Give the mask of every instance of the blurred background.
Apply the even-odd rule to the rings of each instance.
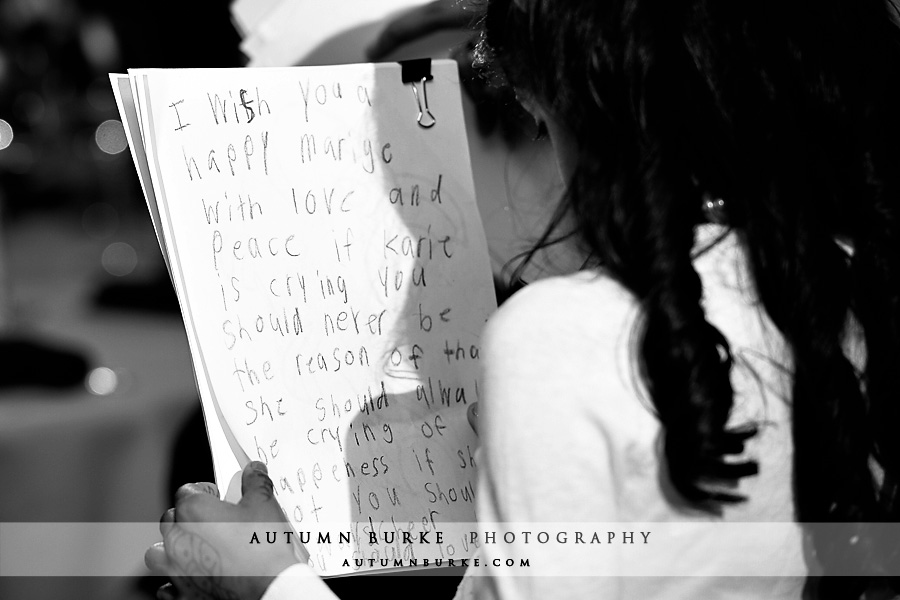
[[[111,91],[108,74],[132,68],[241,67],[248,63],[229,0],[166,0],[139,4],[106,0],[0,0],[0,535],[10,535],[10,524],[62,525],[66,523],[142,523],[131,541],[95,528],[53,538],[47,547],[68,557],[69,570],[54,577],[13,577],[0,572],[1,599],[110,598],[151,599],[161,581],[148,577],[143,565],[144,536],[172,501],[172,493],[181,483],[213,479],[211,463],[179,308],[164,265]],[[480,104],[466,97],[465,109],[479,203],[496,273],[533,238],[559,188],[547,144],[530,142],[531,125],[525,124],[517,142],[495,124],[504,114],[521,125],[522,115],[496,99]],[[357,62],[384,22],[379,20],[321,45],[304,63]],[[437,33],[399,48],[390,59],[456,55],[465,69],[471,31]],[[124,561],[133,566],[128,577],[78,577]],[[19,559],[39,574],[52,559],[40,554]],[[240,1],[244,8],[259,15],[275,3],[271,0]]]
[[[93,208],[94,212],[111,219],[111,210],[128,212],[142,207],[132,199],[141,197],[128,155],[117,134],[119,127],[107,120],[119,120],[107,73],[142,67],[239,67],[245,62],[238,46],[240,37],[231,23],[228,1],[209,0],[199,3],[164,0],[144,6],[139,14],[133,4],[103,0],[0,0],[0,116],[6,123],[0,146],[6,146],[0,157],[0,179],[5,216],[12,219],[41,210],[83,214],[91,206],[101,202],[109,208]]]
[[[159,0],[148,4],[107,0],[0,0],[0,599],[105,598],[131,600],[153,598],[160,581],[149,577],[143,566],[143,550],[157,538],[155,522],[172,501],[172,492],[182,483],[212,479],[211,463],[185,335],[176,300],[157,244],[109,84],[108,73],[134,68],[241,67],[249,60],[230,0]],[[386,59],[456,56],[468,91],[464,105],[476,191],[495,273],[501,281],[508,261],[527,248],[546,220],[560,189],[548,144],[529,140],[534,129],[507,99],[485,95],[469,69],[470,31],[448,31],[430,35],[397,48]],[[321,42],[302,63],[323,64],[364,61],[363,50],[384,26],[385,17]],[[318,30],[302,0],[293,0],[292,18],[272,21],[281,34],[260,46],[269,64],[296,64],[293,44],[305,41],[303,28]],[[38,575],[51,563],[69,566],[55,577],[12,577],[2,572],[3,552],[17,552],[9,534],[32,535],[39,531],[50,535],[43,548],[56,554],[15,557]],[[572,270],[578,260],[564,249],[541,255],[525,279]],[[263,23],[265,14],[284,0],[238,0],[244,20]],[[133,537],[96,528],[66,529],[65,523],[136,523]],[[375,0],[329,0],[329,17],[353,13],[344,5],[377,6]],[[108,565],[126,564],[127,578],[118,570],[105,577],[77,575],[107,573]],[[405,3],[400,0],[376,0],[392,6]],[[497,293],[501,300],[508,289],[501,283]]]
[[[166,0],[143,5],[102,0],[0,0],[0,482],[0,523],[154,522],[171,501],[171,491],[181,482],[212,479],[208,451],[177,302],[168,279],[119,120],[107,73],[138,67],[237,67],[244,63],[227,1],[181,2]],[[78,577],[17,578],[0,575],[0,598],[153,598],[157,582],[142,579],[142,551],[133,552],[134,577]],[[73,539],[72,573],[100,573],[109,553],[121,550],[121,540]]]

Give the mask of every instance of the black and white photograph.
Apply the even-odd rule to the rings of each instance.
[[[224,0],[124,3],[105,0],[0,0],[0,597],[4,600],[351,600],[376,597],[469,600],[685,599],[896,600],[900,597],[900,386],[900,4],[895,0],[666,0]]]

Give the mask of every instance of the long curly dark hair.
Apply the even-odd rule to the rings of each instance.
[[[708,321],[701,303],[701,282],[691,258],[703,197],[725,198],[727,219],[746,249],[758,297],[793,352],[792,409],[796,513],[801,523],[850,523],[846,539],[808,526],[824,572],[840,567],[876,577],[897,566],[899,540],[880,539],[878,529],[864,523],[895,522],[900,516],[900,264],[898,205],[900,198],[900,34],[885,0],[757,0],[749,2],[701,0],[489,0],[484,20],[482,51],[514,87],[533,99],[576,137],[579,155],[553,229],[569,214],[576,234],[603,266],[639,299],[646,317],[639,336],[641,372],[663,427],[665,459],[673,486],[691,504],[710,511],[743,499],[727,491],[729,483],[758,472],[755,462],[734,463],[754,429],[729,430],[727,423],[733,402],[730,348],[722,333]],[[831,579],[826,586],[809,579],[808,595],[857,599],[875,580],[860,577]],[[860,325],[867,357],[863,372],[856,371],[842,348],[850,321]]]

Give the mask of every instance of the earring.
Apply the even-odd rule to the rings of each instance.
[[[704,217],[707,222],[722,225],[726,224],[728,220],[725,208],[725,202],[723,198],[714,197],[708,193],[704,192],[702,196],[702,210]]]

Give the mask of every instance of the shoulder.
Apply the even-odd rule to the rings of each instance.
[[[560,518],[589,521],[600,515],[613,517],[616,513],[614,489],[619,487],[618,475],[633,476],[634,450],[638,445],[652,447],[653,417],[642,403],[633,350],[634,326],[639,313],[639,303],[626,289],[605,274],[594,272],[544,280],[531,284],[507,301],[490,321],[484,342],[483,402],[479,415],[479,430],[488,482],[502,492],[494,500],[499,506],[482,508],[482,513],[514,520],[552,521]],[[534,503],[534,496],[548,500]]]
[[[545,350],[553,343],[569,346],[573,344],[593,345],[597,341],[609,341],[609,335],[619,333],[634,322],[638,309],[638,302],[630,292],[614,279],[602,271],[584,271],[571,275],[544,279],[528,285],[509,299],[489,320],[485,334],[485,343],[489,352],[499,344],[504,351],[516,349],[526,352],[536,346]]]
[[[484,338],[484,380],[492,410],[517,413],[517,419],[525,419],[532,412],[544,414],[549,396],[558,409],[579,412],[584,410],[601,411],[633,404],[625,399],[637,397],[633,341],[639,310],[639,303],[623,286],[604,273],[584,272],[569,276],[546,279],[529,285],[508,300],[489,321]]]

